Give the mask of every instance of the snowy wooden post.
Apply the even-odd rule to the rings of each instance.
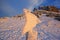
[[[29,11],[30,10],[24,9],[24,11],[26,18],[26,22],[22,32],[22,35],[26,34],[28,31],[28,36],[27,40],[37,40],[37,32],[32,29],[36,26],[36,24],[40,23],[40,20],[36,17],[38,16],[36,16]]]
[[[37,40],[37,37],[38,33],[36,31],[32,30],[30,30],[27,35],[28,35],[26,39],[27,40]]]

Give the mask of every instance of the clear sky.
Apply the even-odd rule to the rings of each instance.
[[[1,5],[0,10],[0,17],[8,16],[12,16],[16,15],[21,14],[24,8],[30,9],[31,10],[35,7],[40,6],[53,5],[59,8],[60,8],[60,0],[0,0]]]

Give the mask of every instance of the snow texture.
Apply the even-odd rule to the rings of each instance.
[[[21,35],[21,33],[25,23],[25,18],[19,18],[21,17],[16,18],[12,17],[14,18],[6,18],[9,20],[5,22],[6,21],[0,21],[0,36],[0,40],[26,40],[26,36],[25,34],[22,38]],[[37,40],[60,40],[60,21],[54,20],[53,18],[47,17],[43,15],[40,17],[39,18],[42,22],[38,24],[37,24],[35,28],[32,29],[36,31],[37,31],[38,35],[37,36]],[[11,27],[11,29],[7,30],[5,28],[5,30],[2,28],[1,27]]]

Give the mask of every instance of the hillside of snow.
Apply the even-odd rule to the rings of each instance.
[[[25,34],[22,38],[21,33],[25,23],[25,17],[8,17],[6,18],[0,18],[0,40],[26,40],[26,36]],[[37,24],[36,27],[33,28],[33,30],[37,31],[38,35],[37,36],[37,40],[60,40],[60,21],[55,20],[54,18],[46,17],[45,15],[41,15],[39,18],[41,21],[41,23]]]

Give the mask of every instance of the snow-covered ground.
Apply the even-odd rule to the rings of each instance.
[[[17,17],[19,18],[15,17],[17,18],[11,17],[13,18],[7,18],[7,21],[0,20],[0,40],[26,40],[26,36],[25,34],[22,38],[21,36],[21,33],[25,23],[25,18],[23,18]],[[34,28],[32,29],[38,32],[37,39],[38,40],[60,40],[60,21],[55,20],[52,18],[48,17],[41,15],[43,16],[39,16],[41,17],[39,18],[42,22],[36,25],[37,26]],[[9,28],[7,27],[12,28],[8,30],[6,29],[3,28]]]

